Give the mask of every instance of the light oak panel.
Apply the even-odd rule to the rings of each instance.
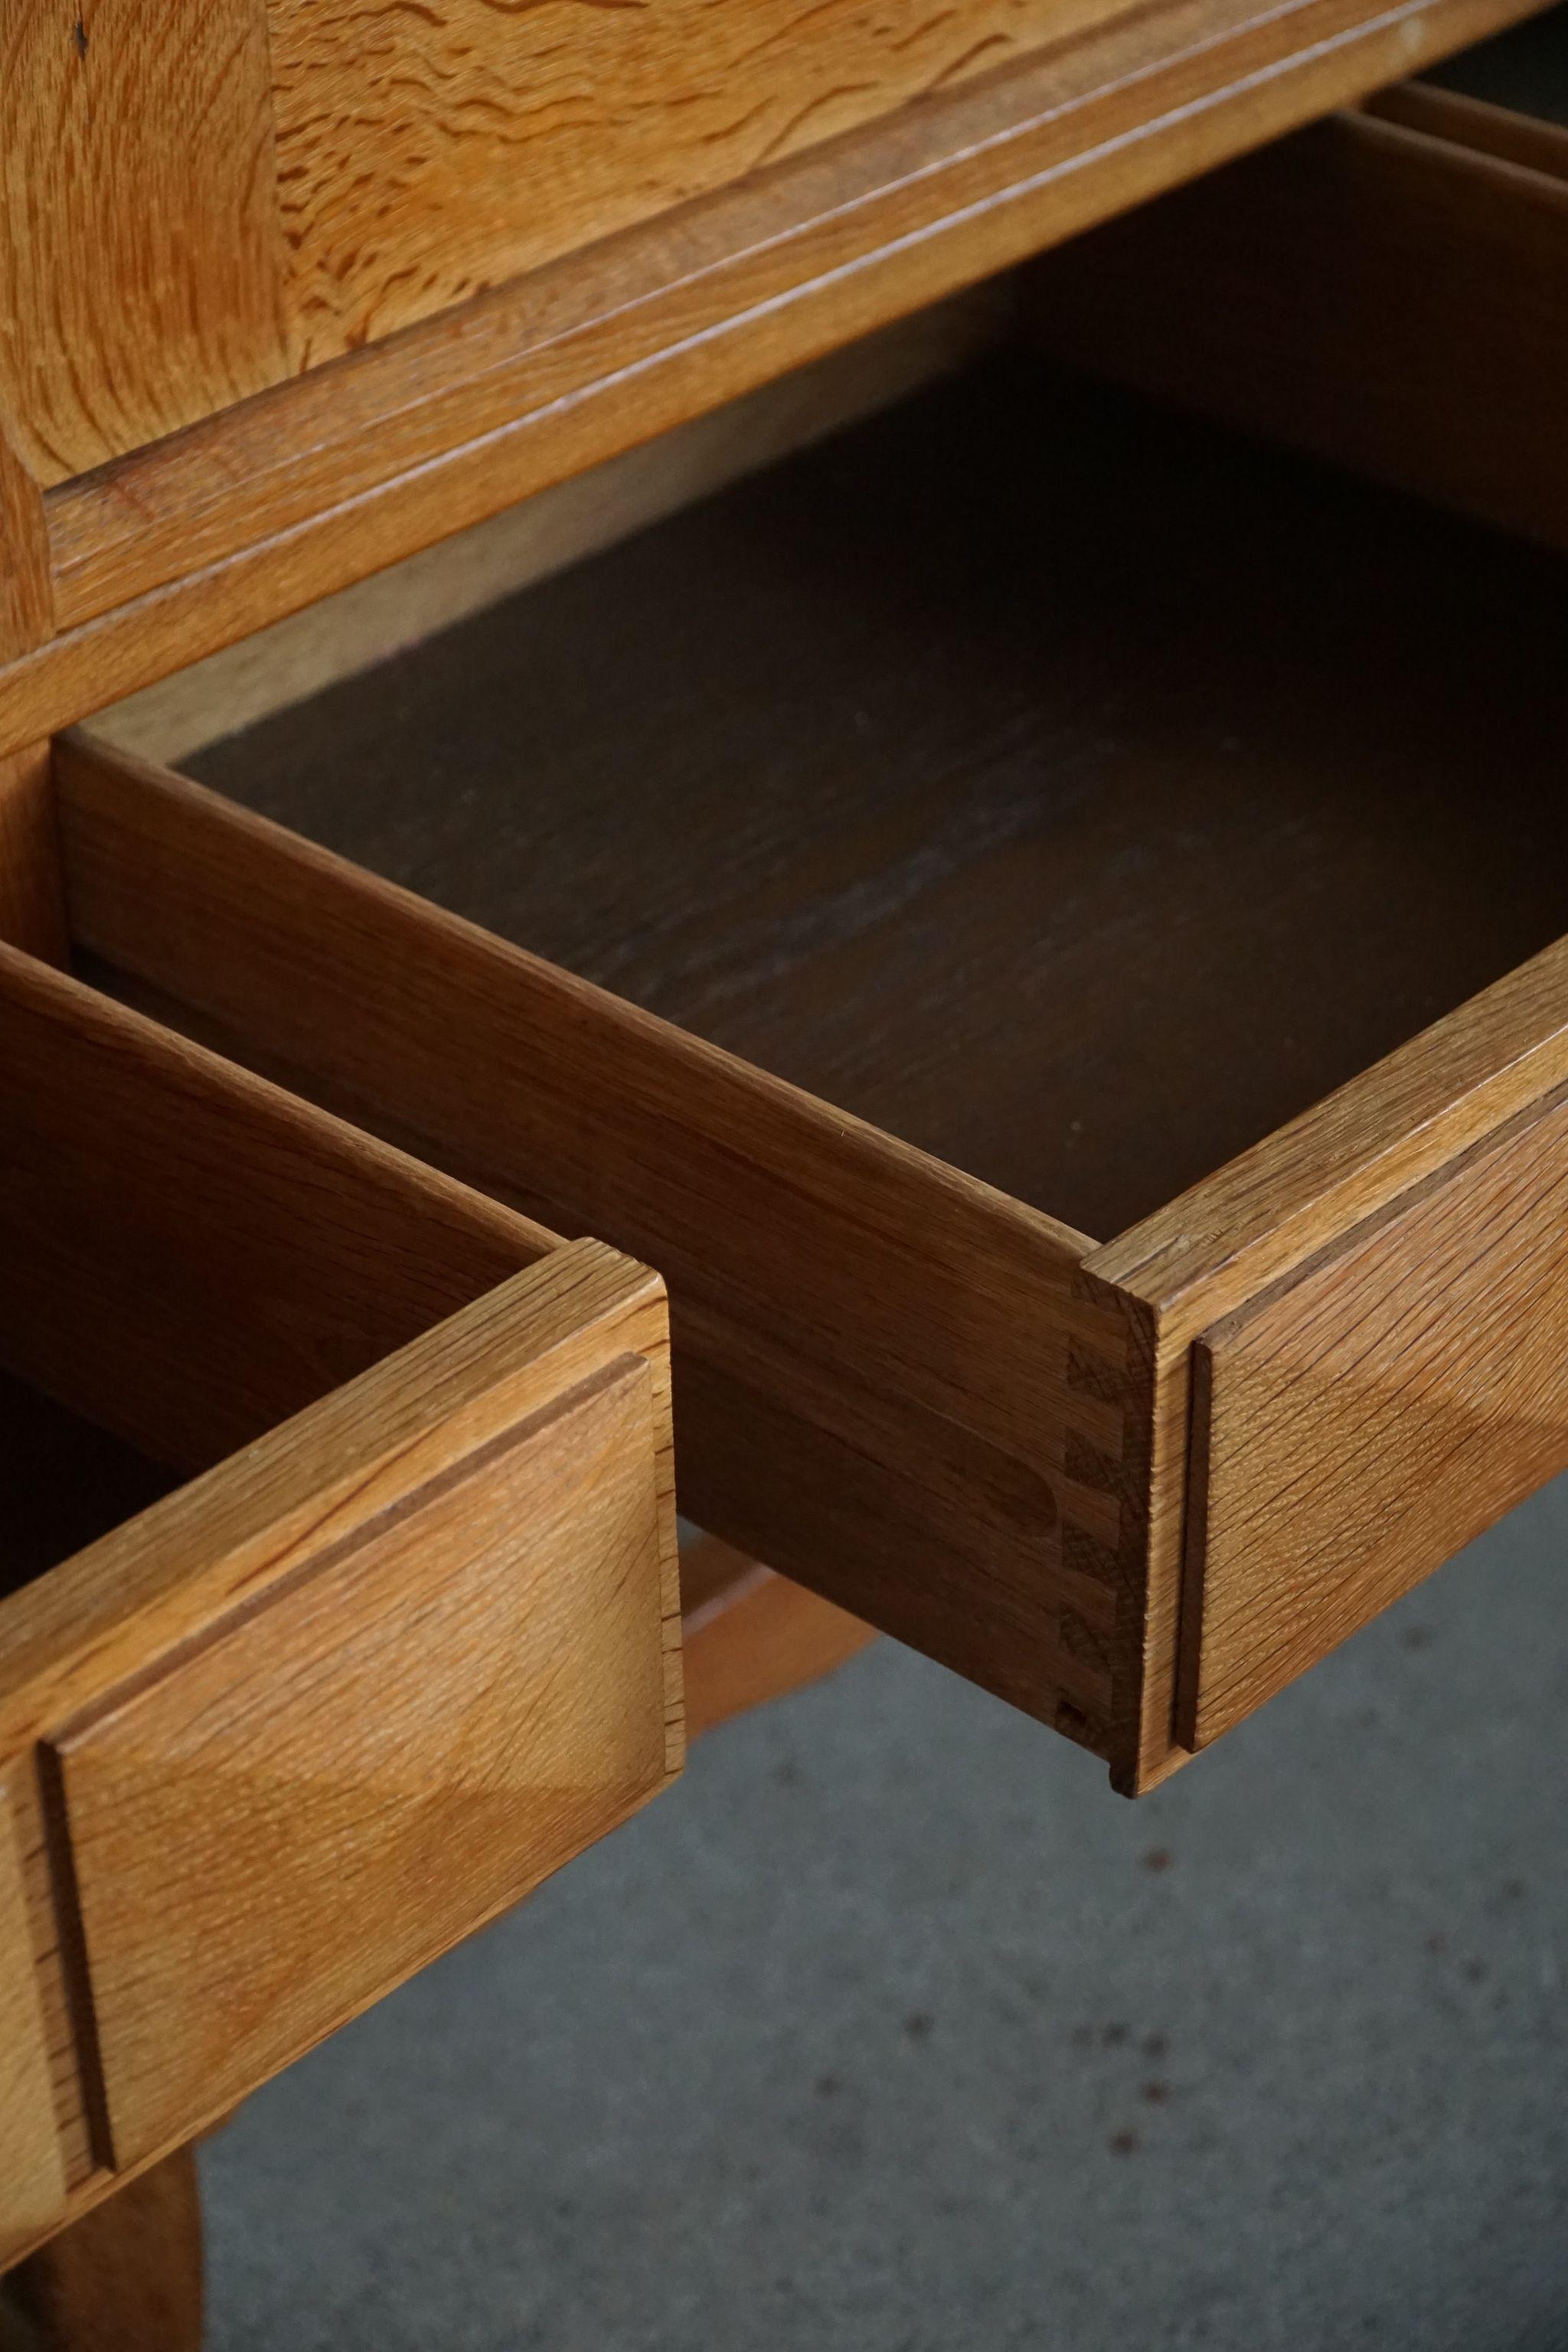
[[[1088,1259],[1088,1271],[1118,1289],[1150,1363],[1153,1401],[1142,1723],[1135,1786],[1152,1787],[1178,1763],[1197,1734],[1194,1701],[1207,1580],[1205,1334],[1280,1295],[1302,1270],[1330,1262],[1350,1236],[1379,1229],[1399,1202],[1432,1192],[1518,1122],[1532,1122],[1568,1080],[1568,941],[1537,956]],[[1475,1496],[1451,1491],[1451,1542],[1427,1526],[1426,1540],[1446,1544],[1408,1579],[1426,1572],[1508,1507],[1491,1502],[1497,1467],[1477,1445]],[[1310,1590],[1316,1573],[1306,1520],[1297,1529],[1291,1487],[1270,1534],[1287,1591]],[[1525,1364],[1532,1343],[1524,1324],[1505,1334],[1489,1323],[1478,1341],[1480,1379],[1505,1378],[1514,1349]],[[1331,1573],[1321,1592],[1323,1651],[1360,1622],[1352,1582],[1336,1595]],[[1306,1486],[1338,1476],[1335,1455],[1304,1415],[1295,1468]],[[1461,1315],[1440,1332],[1461,1375],[1471,1340]],[[1523,1460],[1504,1424],[1495,1433],[1504,1459]],[[1300,1635],[1301,1667],[1312,1661],[1311,1631]]]
[[[64,2214],[66,2189],[65,2169],[57,2132],[45,2023],[35,1977],[27,1901],[8,1791],[0,1782],[0,2265]]]
[[[269,68],[262,0],[5,0],[0,11],[0,398],[20,457],[40,481],[52,482],[100,464],[277,380],[286,368]]]
[[[280,210],[289,250],[290,331],[295,362],[307,366],[360,346],[561,256],[893,111],[911,100],[1005,66],[1041,43],[1070,37],[1126,5],[1126,0],[748,0],[744,6],[714,6],[711,0],[628,0],[590,8],[558,0],[504,9],[490,0],[436,0],[414,9],[396,0],[267,0],[275,82]]]
[[[1200,1748],[1242,1718],[1568,1463],[1568,1402],[1562,1372],[1568,1349],[1568,1107],[1561,1094],[1540,1113],[1527,1116],[1280,1290],[1205,1334],[1198,1348],[1190,1580],[1181,1736]]]
[[[1380,100],[1378,112],[1330,120],[1059,250],[1029,273],[1028,308],[1040,345],[1056,355],[1559,547],[1568,545],[1568,457],[1561,424],[1568,367],[1568,133],[1437,92],[1414,90]],[[1498,114],[1491,152],[1456,142],[1450,131]]]
[[[379,1360],[483,1295],[508,1311],[508,1277],[522,1266],[539,1282],[527,1297],[527,1344],[549,1379],[511,1400],[525,1417],[627,1354],[647,1363],[655,1439],[638,1454],[659,1529],[664,1628],[650,1634],[667,1757],[679,1757],[679,1617],[668,1406],[668,1334],[659,1282],[592,1244],[568,1252],[530,1221],[375,1143],[12,950],[0,950],[0,1055],[7,1111],[0,1202],[0,1360],[187,1473],[249,1444],[220,1471],[226,1511],[254,1499],[270,1544],[295,1477],[304,1477],[296,1535],[318,1526],[335,1441],[355,1454],[355,1427],[316,1401]],[[182,1546],[179,1495],[149,1529],[140,1518],[108,1545],[21,1585],[0,1606],[0,1752],[20,1753],[209,1633],[215,1598],[202,1551],[215,1527],[204,1518]],[[96,2195],[109,2143],[82,1991],[30,1772],[16,1793],[50,2069],[74,2214]],[[461,1443],[461,1372],[430,1339],[407,1392],[384,1367],[373,1395],[376,1433],[405,1456],[417,1411]],[[311,1419],[267,1440],[279,1418],[315,1403]]]
[[[116,1551],[171,1540],[230,1605],[181,1648],[158,1648],[126,1687],[110,1689],[46,1741],[79,1901],[108,2127],[118,2165],[146,2158],[227,2105],[597,1838],[664,1785],[668,1767],[655,1422],[649,1366],[624,1346],[613,1311],[570,1352],[601,1361],[540,1404],[549,1369],[533,1360],[531,1301],[548,1264],[331,1401],[330,1436],[297,1423],[254,1450],[238,1479],[224,1468],[79,1562],[80,1575],[110,1578]]]
[[[539,489],[1109,215],[1523,14],[1518,0],[1415,0],[1368,20],[1364,0],[1163,0],[1005,71],[985,76],[616,237],[264,394],[218,420],[50,495],[64,635],[0,670],[0,750],[15,749]]]

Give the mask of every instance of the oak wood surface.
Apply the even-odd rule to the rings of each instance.
[[[35,1978],[29,1912],[12,1810],[0,1790],[0,2268],[22,2245],[53,2224],[64,2213],[66,2189],[64,2160],[56,2127],[46,2026]]]
[[[27,2352],[201,2352],[203,2338],[204,2267],[201,2207],[195,2157],[184,2148],[165,2158],[58,2233],[0,2284],[28,2323]]]
[[[1166,0],[752,178],[307,375],[50,494],[62,635],[0,669],[0,751],[22,744],[568,475],[1318,113],[1517,16],[1519,0],[1413,0],[1368,20],[1364,0],[1301,0],[1265,9],[1255,0]]]
[[[1028,308],[1041,345],[1054,354],[1558,546],[1568,546],[1568,460],[1561,424],[1568,352],[1568,131],[1415,86],[1366,113],[1324,122],[1052,254],[1029,275]],[[1503,126],[1487,148],[1456,141],[1478,113]]]
[[[58,481],[277,381],[287,366],[279,295],[281,258],[267,27],[257,0],[3,0],[0,29],[0,412],[18,453],[41,482]]]
[[[287,296],[295,362],[312,365],[863,124],[1085,30],[1126,7],[1127,0],[749,0],[746,7],[714,7],[710,0],[623,0],[619,6],[496,8],[493,0],[437,0],[415,10],[392,0],[268,0],[281,213],[288,247]]]
[[[1540,1113],[1528,1113],[1276,1293],[1206,1333],[1200,1346],[1189,1606],[1196,1621],[1185,1634],[1180,1735],[1194,1748],[1208,1744],[1568,1463],[1568,1403],[1562,1373],[1568,1343],[1568,1111],[1561,1089]]]
[[[86,1928],[53,2021],[57,2101],[97,2113],[95,2158],[74,2128],[69,2212],[88,2210],[111,2184],[107,2157],[129,2169],[207,2124],[266,2073],[620,1818],[679,1768],[682,1745],[664,1300],[658,1280],[593,1243],[560,1250],[208,1475],[0,1602],[0,1751],[21,1757],[37,1739],[58,1759],[44,1786],[54,1824],[67,1962],[76,1916]],[[43,1990],[50,1988],[46,1851],[31,1772],[14,1767],[8,1785],[26,1802],[25,1856],[46,1899],[33,1933]],[[222,1737],[193,1789],[179,1769],[179,1743]],[[631,1764],[657,1749],[657,1772],[644,1784]]]
[[[558,1254],[541,1227],[333,1122],[21,955],[0,950],[0,1023],[7,1107],[5,1184],[0,1192],[6,1264],[0,1360],[178,1469],[203,1469],[516,1272]],[[100,1578],[63,1566],[24,1584],[0,1607],[0,1678],[14,1705],[0,1731],[0,1756],[43,1735],[68,1706],[68,1667],[79,1651],[127,1675],[184,1637],[155,1608],[178,1610],[187,1567],[168,1540],[153,1546],[138,1585],[127,1530]],[[74,2211],[101,2177],[88,2134],[91,2085],[72,2023],[69,1955],[58,1939],[37,1786],[26,1771],[11,1784],[34,1908],[35,1948]],[[650,1471],[668,1528],[666,1703],[679,1722],[678,1614],[665,1339],[649,1327],[647,1352],[661,1440]],[[157,1620],[131,1625],[117,1654],[111,1632],[142,1606]],[[47,1452],[23,1465],[33,1477],[48,1473]],[[60,1701],[52,1717],[37,1706],[49,1691]]]
[[[679,1727],[666,1721],[657,1426],[649,1368],[634,1339],[660,1301],[656,1281],[590,1244],[557,1255],[375,1370],[309,1414],[105,1540],[63,1575],[83,1587],[143,1580],[150,1554],[181,1561],[180,1639],[142,1625],[124,1680],[95,1652],[85,1706],[82,1666],[49,1698],[46,1785],[69,1843],[108,2129],[116,2165],[137,2161],[185,2137],[464,1934],[484,1923],[662,1788],[679,1755]],[[596,1282],[605,1302],[546,1353],[535,1310],[575,1285],[574,1313],[588,1308]]]

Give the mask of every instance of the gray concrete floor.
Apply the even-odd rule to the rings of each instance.
[[[1536,1500],[1165,1789],[1135,1807],[1112,1797],[1092,1761],[920,1659],[883,1643],[832,1683],[715,1734],[676,1790],[541,1894],[258,2096],[202,2158],[209,2202],[214,2352],[841,2352],[1185,2347],[1551,2352],[1568,2347],[1568,1481]]]

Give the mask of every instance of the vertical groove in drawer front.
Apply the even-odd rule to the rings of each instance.
[[[565,1228],[607,1232],[661,1268],[673,1290],[681,1496],[692,1517],[1109,1756],[1138,1716],[1142,1645],[1142,1480],[1137,1458],[1150,1371],[1116,1293],[1079,1276],[1090,1243],[1067,1226],[184,781],[75,738],[58,747],[58,771],[72,925],[84,949],[213,1024],[216,1039],[481,1187]]]

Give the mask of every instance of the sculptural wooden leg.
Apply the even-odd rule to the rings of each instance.
[[[166,2158],[69,2226],[6,2276],[3,2284],[16,2344],[43,2352],[200,2352],[203,2315],[203,2254],[200,2200],[194,2152],[187,2147]]]

